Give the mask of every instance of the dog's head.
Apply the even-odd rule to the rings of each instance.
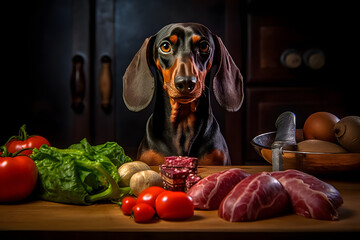
[[[150,70],[150,66],[154,66],[161,74],[163,87],[170,99],[179,103],[184,104],[192,102],[200,97],[205,88],[206,83],[206,79],[213,80],[213,89],[216,99],[221,106],[228,111],[237,111],[241,106],[243,99],[243,82],[241,74],[222,42],[220,38],[213,34],[204,25],[193,23],[180,23],[167,25],[163,28],[155,35],[146,39],[142,46],[129,65],[123,78],[123,96],[126,106],[133,111],[139,111],[145,108],[150,103],[153,96],[155,85],[153,75]]]

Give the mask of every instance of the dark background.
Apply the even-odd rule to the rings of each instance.
[[[164,26],[174,22],[198,22],[204,24],[214,33],[221,37],[245,79],[245,98],[241,110],[236,113],[228,113],[221,109],[212,98],[214,112],[229,146],[233,164],[265,164],[264,160],[258,157],[250,144],[251,139],[259,134],[275,130],[274,122],[279,114],[290,109],[297,115],[297,125],[300,129],[308,115],[317,111],[329,111],[341,118],[348,115],[360,115],[358,76],[359,60],[358,19],[354,4],[331,1],[275,1],[196,0],[168,1],[161,0],[143,1],[139,0],[91,1],[52,0],[48,1],[6,1],[2,8],[2,76],[0,89],[1,113],[0,144],[4,143],[10,136],[15,135],[22,124],[26,124],[29,133],[46,136],[53,146],[64,148],[86,137],[93,145],[116,140],[130,156],[135,157],[137,147],[145,131],[145,123],[151,112],[153,103],[144,111],[137,113],[130,112],[125,106],[122,97],[122,77],[127,66],[146,38],[154,34]],[[288,49],[295,49],[302,56],[308,49],[320,49],[325,55],[325,66],[318,70],[312,70],[303,63],[298,69],[288,69],[281,64],[280,55]],[[71,106],[70,78],[72,69],[72,58],[76,55],[83,56],[86,87],[83,112],[76,112]],[[112,111],[105,111],[101,108],[98,79],[101,67],[100,58],[105,55],[112,57],[111,70],[113,83]]]

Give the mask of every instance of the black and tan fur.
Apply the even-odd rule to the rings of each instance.
[[[138,159],[152,165],[162,164],[164,156],[177,155],[199,157],[199,164],[210,165],[227,165],[231,164],[226,143],[221,133],[217,122],[213,115],[210,103],[209,88],[212,87],[217,102],[227,111],[237,111],[241,106],[243,99],[243,82],[241,74],[219,37],[213,34],[204,25],[193,23],[179,23],[165,26],[157,34],[146,39],[141,48],[135,56],[127,69],[123,79],[124,88],[123,96],[126,106],[133,111],[139,111],[147,107],[156,91],[156,99],[154,110],[146,125],[146,134],[139,147],[138,154]]]

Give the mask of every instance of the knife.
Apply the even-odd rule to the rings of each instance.
[[[283,171],[283,149],[290,150],[295,150],[296,144],[296,117],[294,113],[289,111],[286,111],[280,115],[277,119],[275,123],[275,127],[277,128],[275,139],[271,146],[272,152],[272,171]]]

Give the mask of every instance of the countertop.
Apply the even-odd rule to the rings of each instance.
[[[123,215],[118,205],[111,203],[99,203],[88,206],[82,206],[63,204],[38,200],[33,200],[15,204],[0,204],[0,238],[26,237],[26,239],[62,239],[66,238],[95,239],[123,239],[127,238],[136,239],[201,239],[205,237],[209,239],[225,238],[230,239],[268,239],[274,237],[281,239],[311,237],[328,235],[328,238],[335,238],[356,232],[360,233],[360,181],[325,179],[321,179],[333,185],[341,194],[345,202],[338,210],[340,219],[336,221],[315,220],[293,214],[289,214],[268,219],[250,222],[228,222],[218,217],[217,210],[211,211],[196,210],[193,217],[185,221],[173,221],[157,220],[151,223],[139,224],[128,216]],[[199,175],[204,177],[227,168],[240,168],[250,173],[265,171],[271,171],[271,166],[198,166]]]

